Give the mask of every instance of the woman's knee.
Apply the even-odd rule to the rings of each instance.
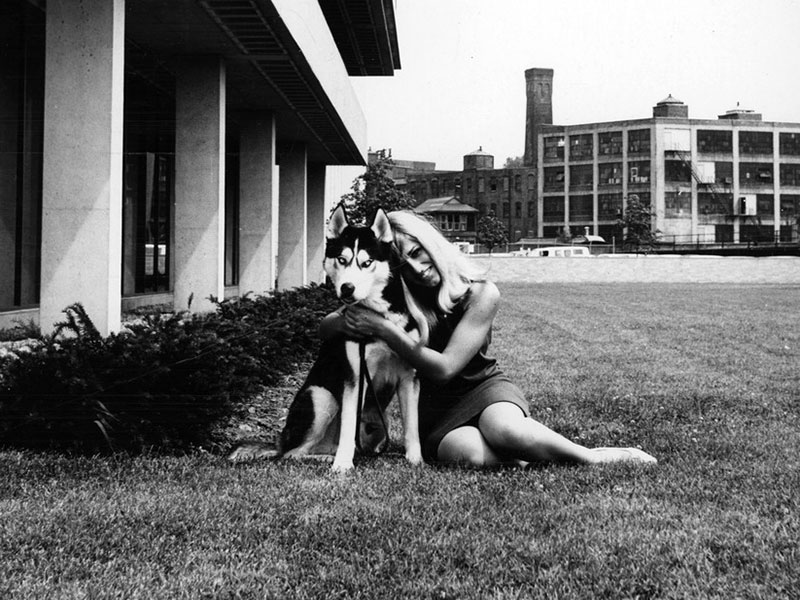
[[[438,447],[438,461],[446,463],[453,463],[479,467],[496,465],[500,461],[486,441],[478,428],[470,426],[462,426],[445,435]]]
[[[521,408],[512,402],[498,402],[487,407],[483,412],[479,420],[479,430],[485,440],[494,447],[503,450],[515,449],[530,436],[530,428],[527,418]]]

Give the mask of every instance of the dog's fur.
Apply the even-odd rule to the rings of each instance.
[[[388,443],[388,434],[377,410],[384,411],[395,394],[399,398],[403,417],[406,459],[413,464],[422,463],[417,416],[419,384],[415,371],[381,340],[373,340],[366,343],[365,357],[378,407],[358,397],[360,372],[359,343],[338,336],[324,342],[316,360],[290,407],[277,452],[269,452],[259,444],[243,444],[230,457],[234,462],[272,455],[295,458],[334,456],[332,469],[343,472],[351,468],[356,447],[357,413],[359,401],[363,406],[361,424],[358,432],[361,449],[367,453],[380,453]],[[405,329],[413,338],[420,336],[413,320],[409,315],[400,277],[392,272],[391,261],[392,231],[385,213],[379,209],[370,227],[355,227],[348,223],[344,209],[341,204],[334,212],[328,225],[324,268],[344,306],[358,304],[376,311]]]

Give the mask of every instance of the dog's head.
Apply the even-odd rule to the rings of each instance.
[[[378,210],[370,226],[353,226],[348,222],[344,207],[341,203],[332,215],[327,228],[324,268],[333,283],[338,297],[346,304],[354,304],[367,299],[379,299],[383,290],[391,277],[390,260],[391,255],[392,231],[387,217],[383,209]]]

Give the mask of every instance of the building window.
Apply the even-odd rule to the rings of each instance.
[[[589,164],[582,165],[570,165],[570,182],[569,186],[571,190],[591,189],[593,185],[593,165]]]
[[[783,156],[800,156],[800,133],[779,133],[779,144],[780,154]]]
[[[467,178],[466,181],[466,191],[468,192],[472,192],[472,178]]]
[[[491,177],[490,180],[490,192],[496,192],[497,190],[497,184],[496,177]]]
[[[504,202],[503,205],[503,214],[502,216],[507,219],[510,215],[510,203],[508,202]]]
[[[614,220],[622,216],[623,198],[621,191],[617,193],[607,193],[598,195],[598,220]]]
[[[490,214],[496,216],[497,214],[497,204],[495,203],[491,203],[490,206]]]
[[[772,163],[740,163],[739,172],[739,185],[750,186],[773,185],[773,167]]]
[[[537,216],[536,213],[537,206],[535,202],[528,202],[527,205],[527,215],[529,218],[533,218]]]
[[[774,198],[773,194],[757,194],[756,199],[756,214],[759,216],[772,216],[774,212]]]
[[[748,155],[773,155],[773,134],[769,131],[739,131],[739,150],[741,154]]]
[[[147,153],[126,153],[124,160],[125,208],[123,212],[123,231],[130,232],[130,240],[125,240],[123,248],[123,265],[132,268],[132,278],[125,278],[123,290],[124,294],[164,291],[169,289],[169,269],[172,246],[170,236],[171,223],[170,208],[173,204],[171,177],[174,161],[170,153],[161,154]],[[231,235],[235,216],[227,217],[233,207],[238,205],[237,190],[228,185],[225,191],[226,214],[225,231],[225,283],[236,275],[230,268],[235,258],[237,236]],[[233,160],[229,159],[225,163],[229,173],[234,172]]]
[[[561,136],[554,136],[544,137],[544,160],[564,160],[564,155],[565,139],[563,135]]]
[[[622,155],[622,131],[617,131],[615,132],[604,132],[599,134],[599,155]]]
[[[508,176],[504,176],[503,179],[503,190],[504,192],[508,192],[509,190],[509,178]]]
[[[673,183],[691,183],[692,172],[690,163],[682,160],[665,160],[665,181]]]
[[[732,185],[733,179],[733,162],[726,162],[718,161],[714,163],[715,167],[715,174],[714,183],[722,185]]]
[[[516,202],[515,205],[515,217],[517,218],[521,218],[522,216],[522,203],[520,202]]]
[[[520,192],[522,191],[521,184],[521,176],[517,174],[514,178],[514,187],[515,191]]]
[[[569,205],[569,216],[568,220],[571,222],[576,221],[593,221],[593,197],[590,195],[580,195],[578,196],[570,196]]]
[[[620,185],[622,182],[622,163],[601,163],[599,166],[599,185]]]
[[[708,153],[724,153],[728,154],[732,152],[732,132],[729,130],[697,130],[697,144],[699,152]]]
[[[544,197],[543,202],[543,222],[556,222],[563,223],[565,220],[565,201],[563,196],[553,196],[551,197]]]
[[[643,129],[641,130],[632,130],[628,132],[628,151],[630,154],[645,153],[650,153],[650,129]]]
[[[546,167],[544,170],[544,191],[563,191],[565,175],[564,167]]]
[[[730,214],[733,206],[733,195],[729,193],[698,192],[698,213],[701,217],[705,216],[717,218],[721,216]]]
[[[665,218],[691,218],[691,194],[681,191],[675,192],[665,192]]]
[[[533,173],[529,173],[527,177],[527,186],[528,190],[535,190],[536,187],[535,176]]]
[[[651,167],[650,161],[637,161],[628,163],[628,181],[633,184],[650,183]]]
[[[484,178],[479,176],[478,181],[478,193],[484,193],[485,191],[485,185]]]
[[[800,195],[794,194],[780,194],[780,215],[782,220],[790,223],[800,216]]]
[[[573,135],[569,136],[570,152],[569,156],[571,160],[587,160],[592,158],[593,154],[593,134],[581,134],[579,135]]]
[[[458,232],[467,230],[467,222],[466,215],[448,214],[439,215],[438,222],[440,229],[444,231],[453,231]]]
[[[800,186],[800,164],[796,163],[780,164],[780,186]]]

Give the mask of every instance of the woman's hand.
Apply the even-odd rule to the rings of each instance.
[[[342,332],[346,337],[357,340],[365,340],[384,337],[386,328],[389,322],[380,314],[370,309],[357,305],[353,305],[345,308],[342,313]]]

